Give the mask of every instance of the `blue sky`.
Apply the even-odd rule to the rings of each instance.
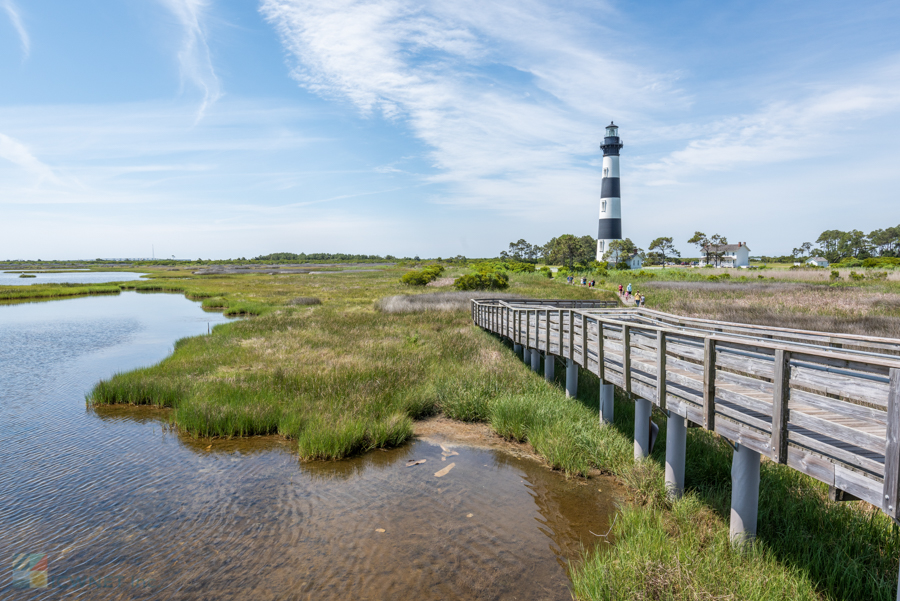
[[[0,258],[148,257],[227,258],[277,252],[335,252],[432,256],[494,256],[519,237],[538,244],[563,233],[596,234],[603,125],[614,119],[622,130],[623,233],[644,248],[657,236],[673,236],[684,254],[697,254],[685,241],[698,229],[748,243],[754,254],[783,254],[828,228],[873,230],[900,222],[900,35],[900,2],[771,2],[604,2],[357,0],[310,1],[88,0],[0,0]]]

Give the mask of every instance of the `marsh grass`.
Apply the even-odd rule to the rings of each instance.
[[[155,404],[172,408],[169,418],[174,425],[197,436],[244,436],[276,432],[295,441],[301,458],[336,459],[375,448],[400,445],[412,435],[412,420],[439,412],[456,419],[488,422],[501,437],[529,443],[553,467],[575,476],[597,469],[615,474],[630,495],[609,536],[616,544],[603,545],[570,567],[576,596],[589,599],[890,599],[895,591],[900,545],[888,519],[864,503],[830,503],[821,484],[782,465],[762,465],[759,540],[745,553],[735,553],[728,541],[731,448],[714,434],[697,429],[688,430],[687,494],[681,502],[668,502],[664,492],[665,417],[653,415],[662,431],[650,460],[633,462],[633,402],[617,395],[615,425],[598,424],[599,381],[592,374],[580,373],[578,398],[568,400],[563,391],[564,369],[557,369],[557,382],[547,383],[515,357],[507,343],[471,325],[468,309],[421,310],[445,302],[463,302],[424,294],[396,301],[404,310],[376,309],[374,299],[399,296],[398,269],[381,273],[342,274],[320,279],[306,276],[227,276],[214,280],[178,280],[187,289],[211,292],[208,302],[253,303],[268,310],[262,316],[216,327],[211,335],[179,340],[172,356],[155,366],[118,375],[97,385],[89,398],[95,403]],[[792,287],[784,301],[784,313],[853,318],[845,305],[889,317],[897,297],[891,283],[854,288],[848,296],[832,296],[841,303],[823,303],[819,288]],[[708,318],[718,305],[774,306],[771,297],[783,288],[660,288],[648,295],[663,310],[687,298],[686,308]],[[511,293],[525,297],[610,298],[610,291],[571,286],[542,277],[512,276]],[[323,299],[324,305],[289,305],[299,295]]]
[[[314,297],[297,297],[289,300],[286,304],[296,306],[305,306],[318,305],[322,304],[321,299]]]
[[[523,297],[510,293],[486,291],[446,291],[444,292],[433,292],[418,294],[409,294],[389,296],[378,300],[375,305],[378,310],[387,313],[402,313],[428,311],[469,311],[471,300],[475,298],[496,298],[508,300],[512,300]]]
[[[890,282],[850,286],[788,282],[716,282],[648,281],[634,285],[647,296],[647,307],[685,316],[789,328],[886,337],[900,339],[900,287]]]
[[[0,286],[0,301],[12,301],[45,300],[70,297],[92,295],[117,294],[121,292],[120,286],[113,284],[87,285],[71,284],[35,284],[28,286]]]
[[[570,567],[577,598],[581,599],[892,599],[896,588],[900,539],[888,517],[864,502],[836,503],[827,499],[827,486],[787,467],[765,461],[761,467],[758,539],[745,553],[736,553],[728,541],[732,449],[721,437],[698,428],[687,430],[686,495],[675,503],[666,497],[663,482],[666,418],[655,410],[653,418],[661,428],[652,457],[640,462],[607,463],[626,486],[633,503],[624,506],[612,529],[613,546],[604,545]],[[633,404],[617,394],[615,431],[629,441],[633,428]]]

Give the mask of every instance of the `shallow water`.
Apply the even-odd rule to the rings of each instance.
[[[56,283],[96,284],[110,282],[139,280],[145,274],[132,272],[94,272],[74,271],[62,273],[51,273],[29,272],[29,275],[35,275],[35,278],[20,278],[21,273],[0,272],[0,286],[17,285],[26,285]]]
[[[274,437],[235,441],[198,441],[167,429],[164,412],[149,408],[85,408],[84,395],[98,379],[118,371],[160,361],[178,337],[206,333],[207,324],[225,321],[178,295],[123,295],[0,307],[0,557],[8,559],[19,553],[47,553],[50,586],[36,590],[14,590],[6,573],[0,580],[0,598],[7,599],[448,599],[569,599],[565,562],[576,557],[582,545],[600,542],[613,508],[609,494],[598,492],[598,481],[567,480],[532,460],[491,448],[455,444],[451,439],[424,438],[396,450],[376,451],[349,461],[300,463],[287,442]],[[436,473],[453,464],[453,469],[439,478]],[[407,468],[408,459],[427,460]]]

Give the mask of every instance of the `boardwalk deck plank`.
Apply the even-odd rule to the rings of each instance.
[[[888,470],[885,455],[889,438],[892,449],[900,447],[896,433],[900,431],[900,422],[889,427],[890,420],[900,421],[900,409],[889,414],[889,373],[900,374],[900,341],[683,318],[649,310],[616,308],[615,302],[569,301],[509,301],[473,300],[472,316],[477,324],[527,346],[549,352],[550,356],[568,357],[605,380],[659,405],[661,392],[667,409],[693,422],[706,425],[724,437],[758,451],[804,473],[881,507],[882,486],[894,492],[890,507],[881,508],[895,518],[900,462],[891,457]],[[776,355],[789,367],[778,372],[783,380],[777,389],[783,403],[776,413]],[[773,434],[777,414],[787,440],[778,443]],[[890,482],[883,482],[886,470],[891,472]],[[658,378],[661,364],[665,372],[661,382]],[[663,356],[658,350],[664,337]]]

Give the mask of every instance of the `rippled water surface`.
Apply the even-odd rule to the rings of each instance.
[[[51,273],[29,272],[29,275],[35,275],[35,278],[20,278],[21,273],[0,272],[0,285],[27,285],[53,283],[67,283],[94,284],[121,281],[132,281],[140,279],[145,274],[130,272],[95,272],[79,271],[60,273]]]
[[[613,508],[608,493],[598,491],[598,481],[568,481],[535,462],[495,449],[455,443],[452,438],[422,438],[405,447],[340,462],[300,463],[287,442],[273,437],[244,441],[197,441],[166,429],[164,413],[156,410],[118,407],[94,411],[85,407],[84,395],[100,377],[163,359],[177,338],[205,333],[208,323],[225,321],[178,295],[123,295],[0,307],[0,559],[0,599],[569,599],[565,565],[583,546],[600,542]],[[11,558],[21,553],[46,553],[49,587],[23,591],[12,587]],[[409,459],[427,462],[407,468]],[[435,474],[453,464],[441,478]]]

